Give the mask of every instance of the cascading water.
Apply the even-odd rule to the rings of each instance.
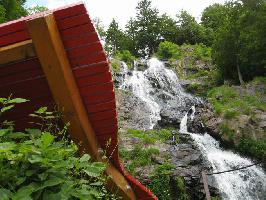
[[[160,111],[163,106],[167,106],[178,107],[186,105],[186,99],[193,101],[197,100],[197,99],[188,94],[184,93],[182,88],[176,75],[173,71],[164,67],[164,64],[157,59],[153,58],[147,61],[148,68],[144,71],[133,70],[132,75],[125,75],[125,78],[120,86],[120,89],[126,89],[132,91],[134,95],[138,96],[142,101],[146,104],[150,111],[149,115],[150,117],[150,128],[152,129],[157,122],[160,118]],[[123,63],[123,71],[127,71],[126,69],[125,63]]]
[[[266,199],[266,175],[260,167],[256,166],[252,166],[252,167],[235,171],[214,175],[213,174],[215,181],[223,199],[234,200],[262,200]],[[214,172],[220,172],[252,165],[251,161],[236,154],[231,151],[225,151],[219,146],[219,142],[212,137],[206,133],[203,135],[187,132],[187,126],[188,114],[187,112],[183,118],[182,118],[180,126],[180,133],[190,134],[192,138],[205,156],[208,161],[211,165]],[[192,119],[193,115],[190,116]]]
[[[128,72],[125,63],[123,67],[126,74],[120,88],[130,90],[144,102],[150,110],[150,128],[153,128],[154,126],[160,118],[160,112],[163,107],[168,106],[177,108],[184,107],[188,110],[191,109],[191,112],[187,112],[181,120],[179,133],[189,134],[195,142],[212,167],[214,172],[223,171],[232,169],[243,166],[252,165],[251,161],[236,154],[230,151],[226,151],[220,148],[219,144],[216,140],[206,133],[202,135],[194,133],[189,133],[187,129],[187,122],[189,117],[192,121],[194,119],[195,111],[195,106],[190,106],[197,104],[200,100],[189,94],[185,93],[181,86],[178,78],[172,70],[166,68],[163,63],[153,57],[147,62],[148,68],[144,71],[140,71],[134,70],[131,75],[126,72]],[[231,200],[266,200],[266,175],[260,167],[256,166],[251,167],[237,171],[214,175],[213,174],[217,187],[221,194],[222,199]],[[190,105],[187,105],[189,101]]]

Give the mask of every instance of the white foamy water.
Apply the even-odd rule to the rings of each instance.
[[[223,173],[221,174],[213,175],[218,188],[221,194],[221,197],[226,200],[266,200],[266,176],[264,172],[261,167],[257,166],[253,166],[248,168],[230,172]],[[251,165],[253,164],[251,160],[244,158],[239,155],[227,150],[223,150],[215,139],[208,134],[201,135],[193,133],[189,133],[187,130],[187,124],[188,114],[187,112],[183,118],[182,118],[180,126],[180,133],[185,133],[190,134],[193,139],[201,151],[213,168],[213,172],[218,172],[225,171]]]

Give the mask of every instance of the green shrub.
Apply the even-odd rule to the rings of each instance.
[[[131,52],[127,50],[123,50],[121,51],[117,51],[115,55],[115,59],[116,58],[122,61],[123,61],[127,64],[129,69],[133,69],[134,65],[133,67],[133,62],[136,58],[130,53]]]
[[[222,133],[223,134],[227,136],[229,140],[233,141],[235,136],[234,131],[231,129],[229,127],[226,123],[221,123],[219,127]]]
[[[73,142],[66,138],[62,139],[60,134],[48,132],[44,130],[57,130],[50,127],[43,127],[43,131],[39,129],[27,129],[21,132],[15,132],[11,124],[0,123],[2,127],[0,130],[0,199],[65,199],[115,199],[114,195],[108,193],[105,187],[107,178],[104,174],[106,166],[104,163],[96,162],[92,162],[89,155],[85,153],[82,157],[78,157],[77,147]],[[23,99],[0,98],[0,104],[1,108],[0,115],[13,108],[15,104],[27,101]],[[51,119],[55,116],[44,107],[35,112],[34,117],[40,117],[45,120]]]
[[[238,144],[236,148],[242,153],[246,155],[252,156],[260,160],[264,158],[266,158],[266,143],[265,139],[263,140],[255,140],[251,138],[242,138]]]
[[[170,181],[170,177],[172,173],[172,168],[173,170],[174,166],[168,163],[164,163],[156,168],[153,174],[153,176],[152,180],[148,186],[158,198],[160,200],[172,200],[171,193]]]
[[[163,59],[180,59],[181,57],[179,46],[171,42],[165,41],[159,44],[158,50],[156,54],[158,58]]]
[[[207,61],[211,61],[212,51],[212,49],[203,44],[196,44],[195,46],[194,44],[194,49],[193,53],[195,58],[199,60]]]
[[[111,62],[112,71],[115,73],[119,73],[121,70],[121,66],[120,61],[116,60],[117,59],[112,59]]]
[[[184,179],[181,177],[177,177],[176,180],[177,184],[178,196],[178,200],[187,200],[189,199],[186,189],[186,187]]]

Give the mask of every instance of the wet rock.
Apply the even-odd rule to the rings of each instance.
[[[117,107],[120,126],[126,129],[128,128],[141,129],[145,130],[150,128],[149,112],[150,112],[145,103],[140,99],[134,95],[130,92],[126,92],[121,90],[116,90],[116,93]]]
[[[180,123],[182,118],[184,114],[184,112],[183,112],[178,109],[177,109],[170,107],[165,107],[161,109],[160,114],[161,120],[158,121],[158,124],[162,127],[173,126],[177,128],[178,130],[180,127]]]

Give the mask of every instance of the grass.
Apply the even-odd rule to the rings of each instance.
[[[159,149],[154,148],[150,147],[148,148],[144,148],[143,145],[139,144],[137,146],[136,144],[132,150],[128,150],[124,148],[120,148],[120,152],[119,152],[122,159],[125,160],[130,161],[128,165],[126,167],[129,172],[133,175],[136,175],[136,168],[141,167],[147,166],[151,165],[156,164],[152,158],[153,155],[159,155],[160,153]]]
[[[256,112],[259,110],[265,113],[266,109],[266,102],[262,99],[265,95],[266,82],[266,78],[259,77],[255,79],[251,82],[241,88],[233,86],[227,86],[225,85],[211,89],[207,94],[208,97],[214,108],[216,114],[224,120],[219,126],[224,139],[234,142],[236,149],[243,154],[251,156],[255,158],[260,159],[266,156],[266,134],[262,132],[258,132],[258,136],[256,135],[257,139],[254,139],[254,135],[249,134],[246,130],[238,126],[239,123],[253,123],[254,128],[256,128]],[[248,116],[251,121],[245,122],[240,121],[244,115]],[[243,124],[243,128],[247,125]],[[250,90],[256,90],[256,92],[252,91]],[[239,133],[236,135],[237,131]],[[258,87],[259,89],[255,89]]]
[[[145,144],[155,144],[156,141],[166,142],[166,141],[171,139],[172,135],[171,131],[166,129],[162,129],[157,131],[155,130],[150,130],[144,131],[142,130],[128,129],[128,134],[132,136],[133,137],[141,139]]]
[[[265,111],[266,111],[266,103],[262,101],[261,94],[253,95],[255,96],[250,96],[248,93],[240,94],[240,92],[233,87],[222,85],[224,86],[217,87],[209,91],[207,95],[209,99],[213,105],[216,113],[226,119],[230,119],[235,118],[240,115],[243,114],[247,115],[251,115],[254,109],[259,109]]]

